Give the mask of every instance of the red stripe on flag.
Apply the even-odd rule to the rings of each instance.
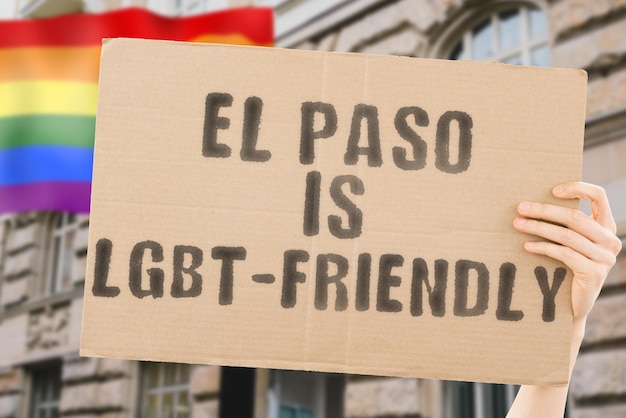
[[[218,12],[187,17],[165,17],[140,8],[129,8],[101,14],[71,14],[47,19],[4,21],[0,22],[0,48],[9,48],[33,46],[77,46],[100,45],[102,38],[127,37],[131,38],[164,39],[178,41],[190,41],[201,36],[210,34],[221,35],[241,34],[258,45],[273,45],[273,12],[271,8],[251,8],[231,9]]]

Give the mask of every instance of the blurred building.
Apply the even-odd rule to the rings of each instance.
[[[23,417],[129,418],[133,417],[326,418],[426,418],[503,418],[516,390],[511,386],[396,378],[381,378],[286,371],[80,358],[78,353],[89,217],[62,213],[33,212],[0,217],[0,418]],[[144,0],[2,0],[0,18],[38,18],[73,12],[96,12],[137,5],[168,15],[185,15],[250,4],[272,6],[276,12],[277,45],[282,47],[455,59],[495,60],[516,64],[583,68],[589,72],[583,178],[606,187],[618,225],[618,235],[626,240],[626,2],[610,0],[484,0]],[[587,332],[571,383],[568,412],[571,418],[626,418],[626,269],[626,252],[622,251],[588,322]]]

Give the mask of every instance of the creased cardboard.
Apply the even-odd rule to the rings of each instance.
[[[512,228],[518,202],[529,200],[556,203],[550,192],[556,184],[580,179],[584,120],[586,74],[577,70],[533,68],[484,63],[121,39],[106,41],[102,50],[81,355],[137,359],[510,383],[562,385],[567,383],[571,314],[569,271],[555,261],[523,252],[525,237]]]

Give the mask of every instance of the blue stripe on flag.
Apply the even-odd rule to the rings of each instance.
[[[91,181],[92,175],[93,149],[79,147],[48,145],[37,145],[5,149],[0,151],[0,186],[13,185],[35,182],[52,181]]]

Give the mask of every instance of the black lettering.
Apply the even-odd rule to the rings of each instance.
[[[309,259],[309,254],[303,250],[288,250],[284,252],[283,277],[281,301],[281,306],[284,308],[292,308],[295,306],[297,299],[297,283],[304,283],[306,279],[306,274],[297,270],[297,264],[301,262],[307,262]]]
[[[437,125],[435,155],[436,153],[436,167],[441,171],[453,174],[457,174],[466,171],[469,167],[471,158],[472,140],[472,132],[473,122],[471,117],[466,113],[458,111],[448,111],[441,116]],[[458,124],[459,132],[458,161],[454,165],[450,163],[450,123],[455,120]]]
[[[505,263],[500,266],[498,297],[498,303],[496,311],[496,317],[498,320],[517,321],[521,320],[524,316],[523,312],[519,310],[510,310],[514,288],[514,284],[516,273],[516,266],[511,263]]]
[[[403,265],[404,259],[401,255],[395,254],[383,254],[380,258],[378,283],[377,302],[377,311],[384,312],[400,312],[402,309],[402,304],[400,301],[390,298],[390,287],[399,287],[401,283],[401,278],[398,276],[391,275],[391,270],[395,267],[400,267]]]
[[[362,231],[363,213],[343,192],[341,188],[343,184],[348,183],[352,194],[357,195],[364,195],[364,184],[358,177],[351,175],[344,175],[335,177],[331,183],[330,192],[331,196],[336,205],[347,213],[348,217],[348,228],[342,228],[342,220],[340,216],[332,215],[328,216],[328,223],[331,234],[340,239],[349,239],[359,237]]]
[[[455,294],[454,315],[459,316],[476,316],[484,314],[488,307],[489,277],[489,273],[486,267],[483,263],[466,260],[458,260],[455,266]],[[469,274],[469,270],[475,270],[477,274],[477,288],[476,303],[474,307],[470,308],[467,306],[468,302],[468,296]]]
[[[131,251],[129,266],[129,286],[132,294],[136,297],[140,299],[151,294],[153,298],[160,298],[163,296],[164,280],[164,273],[162,269],[153,267],[146,270],[149,276],[149,289],[145,291],[142,287],[142,272],[143,260],[146,250],[150,250],[151,254],[151,261],[155,263],[163,261],[163,248],[159,243],[152,241],[144,241],[136,244]]]
[[[336,311],[345,311],[348,305],[347,289],[342,280],[348,274],[348,261],[345,257],[335,254],[319,254],[317,258],[316,273],[315,302],[316,309],[321,310],[327,309],[328,303],[328,287],[330,283],[335,284],[336,289],[335,308]],[[335,274],[329,276],[329,263],[335,264],[337,270]]]
[[[555,320],[555,299],[558,291],[566,276],[566,269],[562,267],[556,268],[553,277],[553,282],[551,288],[548,282],[548,275],[547,270],[543,267],[539,266],[535,268],[534,272],[543,296],[543,307],[542,318],[544,322],[551,322]]]
[[[346,153],[344,157],[344,161],[346,165],[354,165],[358,162],[359,155],[366,155],[368,160],[368,166],[373,167],[378,167],[382,165],[382,159],[378,115],[378,109],[374,106],[363,104],[357,104],[354,109]],[[367,124],[368,147],[359,147],[359,141],[361,137],[361,123],[364,118]]]
[[[240,156],[243,161],[266,162],[271,158],[271,152],[268,150],[256,150],[260,126],[263,103],[261,98],[253,96],[248,98],[244,104],[244,115],[242,139],[242,146]]]
[[[196,297],[200,295],[202,291],[202,276],[195,270],[203,263],[203,250],[194,246],[175,245],[173,255],[173,280],[171,290],[171,296],[175,298],[192,297]],[[184,278],[183,274],[189,275],[192,280],[190,287],[184,290]],[[191,261],[188,267],[184,267],[185,254],[191,254]]]
[[[402,107],[396,114],[394,123],[397,131],[401,137],[412,145],[412,160],[407,159],[407,150],[402,147],[393,147],[392,153],[394,161],[397,167],[406,170],[418,170],[424,168],[426,164],[427,146],[426,142],[408,125],[407,118],[411,115],[413,115],[416,126],[426,127],[429,123],[429,119],[427,113],[422,109],[418,107]]]
[[[370,294],[369,296],[370,288],[371,264],[371,255],[368,253],[361,253],[358,258],[358,262],[357,273],[355,302],[357,311],[366,311],[369,309],[370,301]]]
[[[94,279],[92,290],[93,295],[99,297],[115,297],[119,295],[120,291],[119,287],[113,286],[107,286],[107,282],[112,252],[112,247],[113,245],[111,240],[102,238],[98,240],[96,244],[95,256]]]
[[[333,105],[328,103],[318,102],[303,102],[301,108],[301,123],[300,150],[300,164],[312,164],[315,156],[314,143],[314,139],[328,138],[335,134],[337,127],[337,114]],[[324,127],[320,130],[315,132],[314,124],[316,112],[324,115]]]
[[[219,129],[224,130],[230,128],[230,119],[218,116],[220,108],[225,107],[231,107],[233,100],[232,94],[224,93],[209,93],[206,98],[205,107],[205,112],[202,155],[206,157],[226,158],[232,154],[229,145],[217,143],[217,133]]]
[[[320,198],[321,176],[320,172],[316,171],[312,171],[307,174],[306,180],[305,201],[304,211],[303,230],[304,235],[309,236],[316,236],[319,232],[319,218]]]
[[[274,283],[276,279],[274,275],[270,274],[255,274],[251,276],[251,277],[254,282],[262,284],[270,284]]]
[[[413,316],[421,316],[423,313],[423,294],[422,290],[425,286],[428,294],[428,299],[433,317],[443,317],[445,314],[445,297],[447,285],[448,267],[448,261],[441,259],[435,260],[435,269],[434,286],[432,286],[428,278],[428,268],[425,260],[419,258],[413,259],[413,274],[411,288],[411,305],[410,309]]]
[[[219,305],[228,305],[232,304],[233,298],[233,284],[234,260],[245,260],[247,252],[245,248],[241,247],[214,247],[212,250],[212,258],[216,260],[222,260],[220,281],[219,298]]]

